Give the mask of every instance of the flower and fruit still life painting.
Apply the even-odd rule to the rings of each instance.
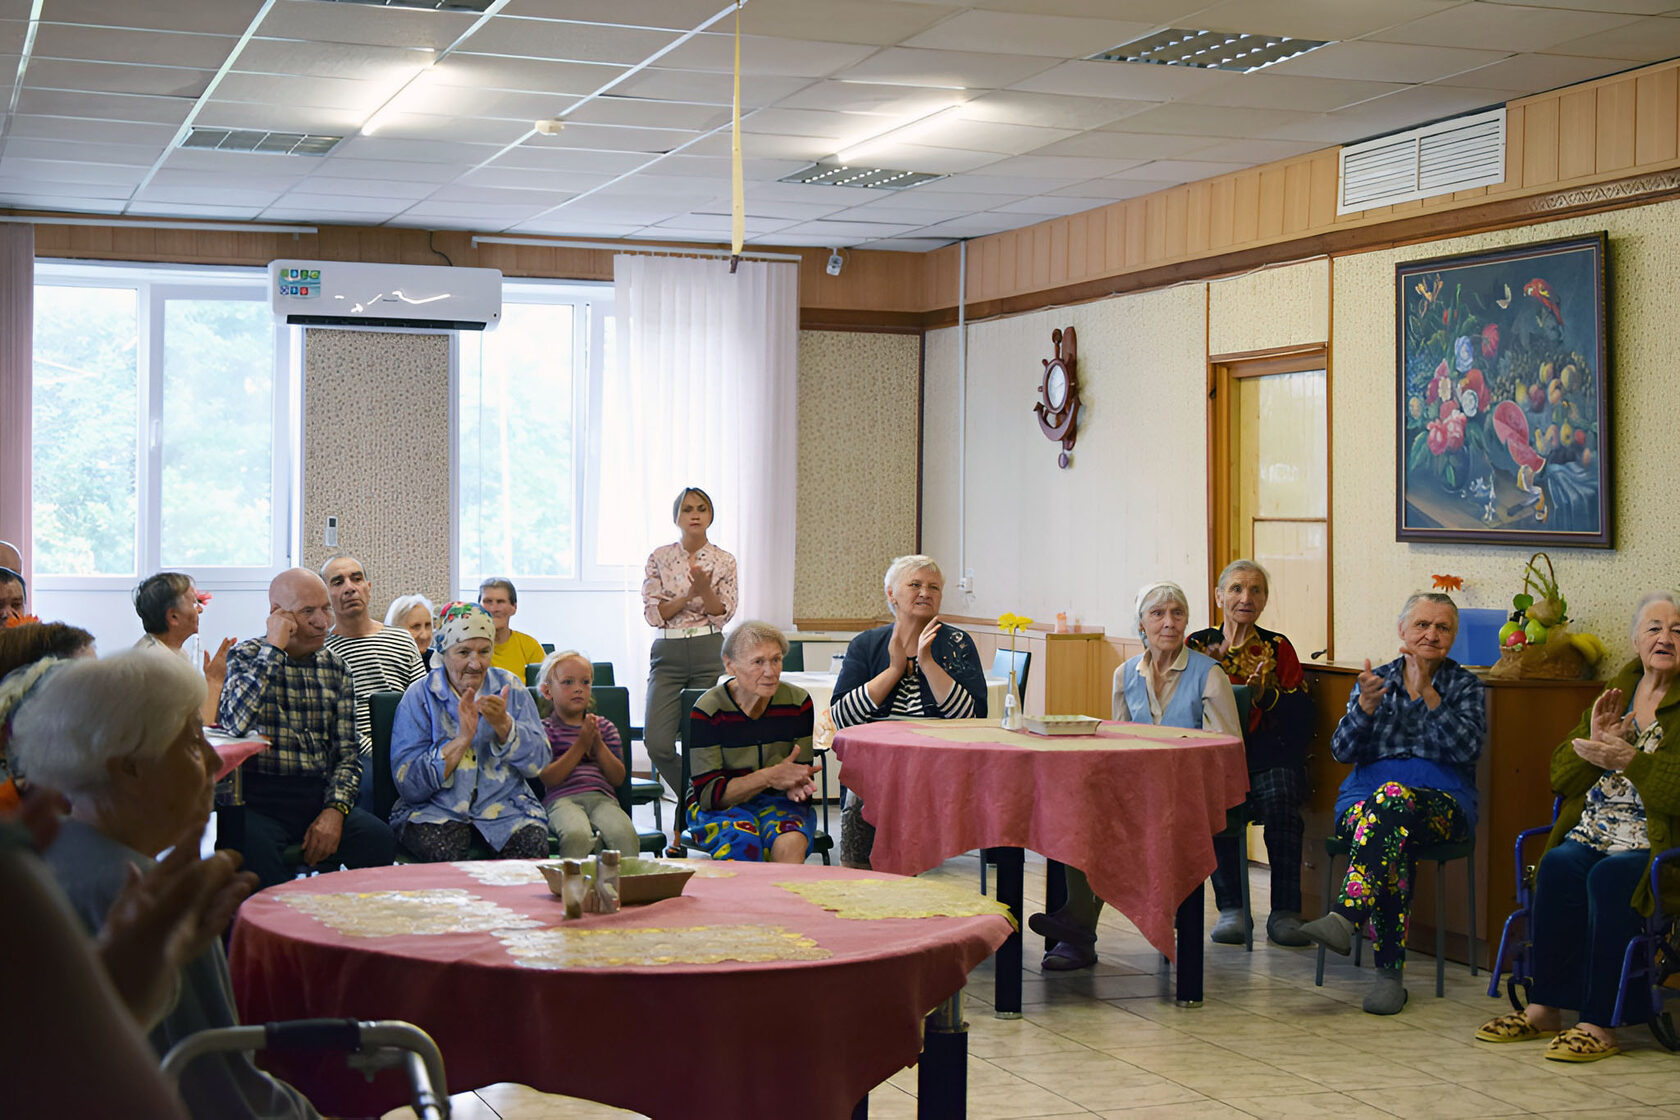
[[[1612,547],[1606,296],[1606,233],[1472,255],[1402,263],[1397,266],[1398,480],[1396,539],[1413,541]]]

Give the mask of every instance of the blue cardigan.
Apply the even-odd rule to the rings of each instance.
[[[975,645],[967,633],[946,623],[935,636],[930,655],[972,699],[975,717],[987,717],[987,684]],[[888,624],[860,634],[851,641],[832,694],[836,724],[844,727],[838,702],[887,668],[890,662],[889,646],[894,626]],[[918,665],[916,672],[920,686],[924,718],[940,718],[939,705],[925,676]],[[890,710],[891,694],[885,704],[873,706],[867,721],[884,718]]]

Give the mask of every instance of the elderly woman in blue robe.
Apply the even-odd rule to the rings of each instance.
[[[548,854],[547,816],[529,784],[551,757],[536,704],[521,681],[492,665],[495,620],[478,604],[455,602],[442,608],[434,636],[435,668],[407,689],[397,711],[391,743],[391,766],[399,797],[389,819],[405,850],[423,862],[468,859],[475,835],[501,858],[542,858]]]

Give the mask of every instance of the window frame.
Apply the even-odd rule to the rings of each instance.
[[[574,519],[572,576],[530,575],[516,571],[474,572],[463,553],[462,483],[463,461],[461,434],[464,429],[461,394],[463,374],[460,345],[469,339],[458,335],[451,362],[452,499],[456,515],[452,554],[460,595],[474,599],[480,579],[501,574],[514,580],[522,593],[553,591],[581,592],[620,591],[637,569],[629,565],[604,565],[595,560],[601,513],[597,480],[601,472],[601,414],[604,380],[609,374],[605,342],[606,322],[615,312],[613,283],[546,279],[503,279],[503,304],[571,305],[574,309],[572,406],[573,471],[572,486]]]
[[[106,263],[44,258],[36,261],[34,287],[130,288],[136,292],[137,384],[134,406],[136,462],[135,573],[96,575],[37,573],[31,587],[44,591],[107,591],[132,588],[140,580],[161,569],[164,376],[164,318],[169,300],[229,299],[269,306],[265,269],[132,263]],[[296,481],[300,465],[297,358],[301,351],[301,331],[275,324],[272,333],[272,370],[270,485],[271,517],[269,563],[262,565],[185,565],[169,568],[188,573],[202,590],[264,590],[275,575],[291,565],[298,539]]]

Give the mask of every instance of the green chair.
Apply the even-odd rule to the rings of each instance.
[[[687,746],[690,734],[691,716],[695,703],[707,690],[694,688],[683,690],[680,696],[680,714],[678,752],[681,768],[682,792],[678,799],[677,822],[677,847],[699,847],[690,829],[688,815],[692,808],[692,782]],[[812,851],[820,856],[825,865],[831,864],[832,838],[829,833],[828,803],[825,798],[822,802],[822,823],[813,836]],[[814,760],[820,764],[826,751],[814,753]]]
[[[540,672],[542,664],[540,661],[526,664],[525,671],[525,683],[528,688],[534,688],[540,686]]]
[[[805,670],[804,643],[800,641],[790,641],[787,651],[783,659],[783,670],[789,672],[799,672]]]
[[[593,685],[597,687],[604,686],[612,686],[616,684],[613,662],[592,662],[593,676],[592,674]]]
[[[660,787],[657,780],[635,778],[629,771],[631,732],[629,720],[629,695],[627,687],[610,685],[598,686],[593,689],[595,710],[598,715],[609,720],[618,732],[625,753],[626,776],[618,791],[619,802],[627,814],[631,814],[634,805],[651,800],[658,808]],[[661,826],[655,830],[637,829],[640,851],[658,853],[664,850],[666,838],[657,814],[655,823]],[[646,786],[652,786],[652,797],[646,795]]]
[[[1235,838],[1238,850],[1241,906],[1245,927],[1245,951],[1252,952],[1253,942],[1253,922],[1248,867],[1248,825],[1255,819],[1249,802],[1245,799],[1243,803],[1228,810],[1226,827],[1215,838]],[[1239,728],[1246,732],[1252,704],[1251,691],[1249,685],[1232,685],[1232,691],[1236,700]]]

